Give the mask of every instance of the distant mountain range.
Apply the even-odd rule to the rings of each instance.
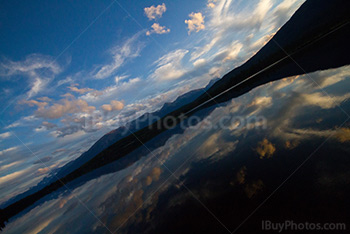
[[[37,201],[68,183],[101,167],[120,160],[157,136],[167,131],[169,126],[178,124],[198,111],[239,96],[260,85],[286,77],[327,69],[334,68],[350,64],[350,45],[348,41],[350,36],[350,0],[307,0],[292,17],[260,51],[244,64],[228,73],[221,79],[203,89],[192,91],[180,97],[173,103],[165,104],[163,108],[153,114],[162,118],[148,126],[147,118],[139,117],[146,120],[140,124],[140,128],[135,127],[136,121],[132,121],[129,126],[132,133],[126,136],[122,136],[123,126],[105,135],[80,157],[60,169],[57,174],[59,180],[49,179],[44,180],[39,186],[7,202],[4,209],[0,210],[1,223],[2,227],[6,221],[32,205]]]
[[[119,140],[128,135],[132,132],[132,133],[149,125],[152,119],[162,118],[171,112],[193,101],[201,95],[205,93],[219,78],[217,78],[210,81],[208,85],[205,88],[193,90],[180,96],[173,102],[169,103],[165,103],[161,109],[152,113],[147,113],[132,121],[125,126],[123,126],[111,131],[98,140],[89,150],[84,153],[74,161],[70,162],[61,168],[50,180],[50,182],[57,179],[57,177],[60,178],[75,170],[101,152]]]
[[[67,175],[81,166],[90,160],[105,149],[124,137],[128,135],[132,132],[134,132],[149,125],[152,119],[159,119],[163,117],[169,113],[179,108],[185,104],[187,104],[193,101],[208,90],[219,78],[215,78],[210,81],[208,85],[204,88],[193,90],[186,93],[180,96],[174,101],[169,103],[165,103],[162,108],[152,113],[147,113],[130,122],[125,126],[120,127],[107,133],[91,146],[89,149],[76,159],[68,163],[62,167],[54,171],[53,174],[50,174],[46,177],[38,184],[27,191],[23,193],[16,196],[5,203],[0,205],[6,206],[15,202],[31,194],[40,190],[51,183],[57,180],[57,178],[61,178]]]

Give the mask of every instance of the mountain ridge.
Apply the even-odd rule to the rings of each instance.
[[[263,48],[244,64],[228,73],[197,98],[189,103],[171,112],[158,121],[135,132],[117,141],[75,170],[39,191],[24,198],[0,210],[1,222],[3,223],[26,208],[32,205],[38,200],[77,178],[103,166],[122,158],[158,135],[168,130],[167,126],[176,125],[185,120],[195,112],[200,110],[218,103],[221,103],[246,93],[250,90],[263,84],[289,76],[325,69],[338,67],[350,64],[350,46],[347,40],[350,35],[349,19],[350,15],[350,2],[345,0],[328,1],[324,0],[307,0],[292,17]],[[305,25],[299,24],[306,19]],[[331,34],[327,32],[338,29]],[[166,119],[169,115],[173,119]],[[298,33],[302,35],[294,35]]]

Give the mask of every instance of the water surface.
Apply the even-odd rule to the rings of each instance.
[[[162,146],[150,151],[145,146],[142,151],[142,157],[124,169],[100,176],[72,189],[65,189],[45,198],[35,206],[12,219],[4,229],[4,233],[178,233],[180,230],[195,233],[227,233],[239,227],[236,233],[248,233],[255,230],[261,230],[261,220],[282,221],[287,219],[303,222],[346,222],[349,208],[350,158],[350,126],[348,122],[350,107],[348,88],[350,84],[350,66],[288,78],[261,86],[244,95],[217,107],[196,125],[174,135]],[[160,141],[163,135],[159,135],[153,141]],[[130,158],[139,151],[126,156]]]

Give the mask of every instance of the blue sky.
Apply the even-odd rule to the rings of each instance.
[[[4,187],[15,180],[22,185],[22,190],[35,183],[52,170],[63,165],[78,156],[87,149],[102,135],[147,112],[153,111],[182,94],[196,88],[204,87],[211,79],[220,77],[245,61],[260,49],[289,18],[302,3],[302,0],[264,0],[154,1],[138,1],[133,1],[37,1],[2,1],[0,9],[0,103],[0,182]],[[47,164],[43,165],[35,163],[40,158],[47,158]]]

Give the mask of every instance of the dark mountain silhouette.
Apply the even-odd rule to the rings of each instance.
[[[165,103],[161,109],[152,113],[147,113],[132,121],[125,126],[120,127],[106,134],[95,143],[87,152],[83,153],[80,157],[64,166],[57,172],[53,179],[61,178],[76,169],[113,144],[122,138],[140,129],[148,126],[149,124],[154,122],[153,119],[162,118],[167,114],[179,108],[184,105],[189,103],[193,101],[208,90],[215,82],[219,80],[218,78],[210,81],[208,85],[205,88],[193,90],[180,96],[173,102],[169,103]]]
[[[152,113],[147,113],[132,121],[125,126],[123,126],[109,132],[99,139],[90,149],[74,160],[68,163],[43,179],[40,183],[23,193],[18,195],[1,205],[4,207],[40,190],[49,184],[56,181],[57,179],[65,176],[75,170],[111,145],[129,134],[147,126],[154,121],[179,108],[185,104],[189,103],[197,98],[212,86],[215,82],[219,80],[218,78],[211,80],[205,88],[193,90],[186,93],[180,96],[174,101],[169,103],[165,103],[161,109]],[[112,166],[112,170],[104,170],[107,172],[115,171],[121,168],[120,166]],[[173,135],[173,133],[163,137],[163,142]],[[155,149],[154,145],[149,145],[148,149]],[[158,142],[157,147],[161,145],[159,140]],[[128,160],[129,162],[137,160]]]
[[[64,176],[40,190],[9,205],[0,211],[2,225],[9,219],[35,203],[35,202],[66,184],[101,167],[121,159],[155,137],[167,131],[170,126],[175,126],[190,116],[201,110],[241,95],[256,87],[266,83],[286,77],[325,69],[334,68],[350,64],[350,47],[348,40],[350,33],[350,2],[346,0],[307,0],[293,16],[261,50],[243,65],[233,70],[194,100],[178,108],[170,109],[170,113],[164,115],[163,118],[125,137],[112,139],[101,147],[108,147],[85,161],[89,157],[85,156],[80,165],[72,163],[71,165],[79,165],[77,169],[65,171]],[[108,134],[105,139],[109,138]]]
[[[262,84],[285,77],[326,69],[333,68],[348,64],[349,58],[349,43],[347,43],[349,36],[350,2],[343,0],[328,1],[324,0],[308,0],[299,8],[291,18],[262,49],[244,64],[228,73],[221,79],[213,85],[213,87],[191,104],[194,106],[203,106],[210,101],[219,102],[230,99],[250,90],[258,85]],[[238,84],[239,88],[233,88]],[[212,100],[214,96],[216,100]]]

